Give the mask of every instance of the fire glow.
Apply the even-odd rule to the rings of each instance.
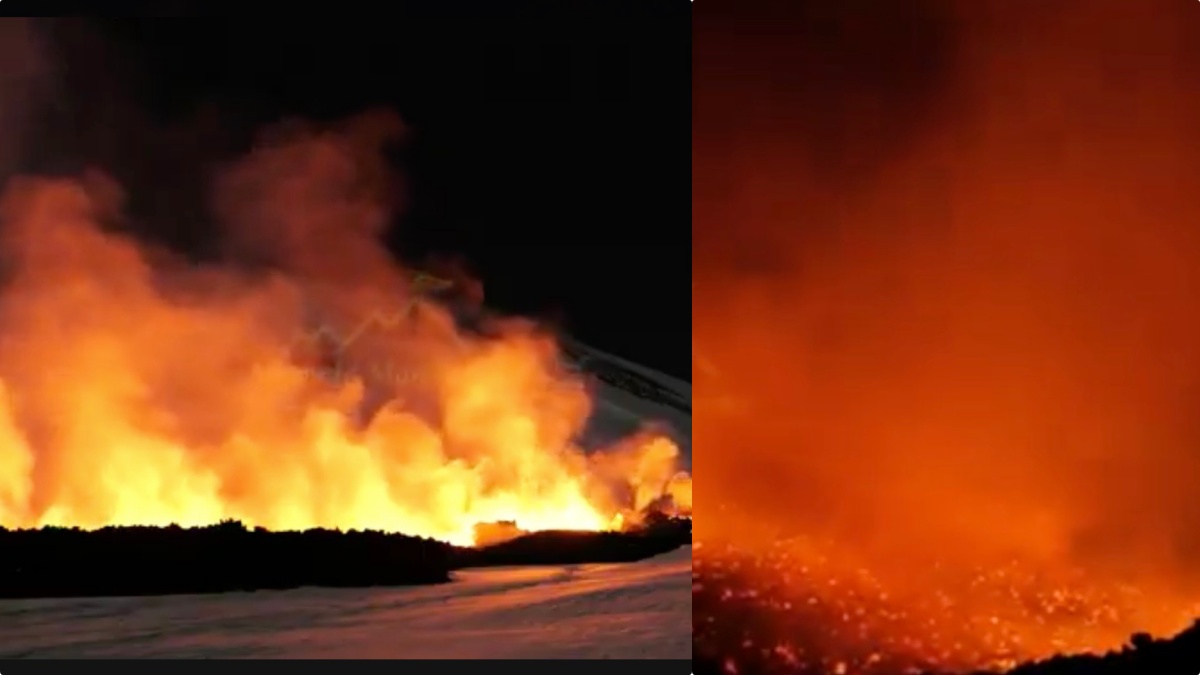
[[[911,3],[885,20],[823,4],[819,17],[846,30],[796,28],[785,40],[713,29],[697,38],[712,54],[697,66],[696,91],[693,332],[699,354],[695,452],[705,460],[695,573],[696,653],[743,675],[764,664],[787,673],[969,672],[1067,653],[1117,650],[1139,631],[1169,638],[1200,614],[1197,393],[1200,389],[1200,170],[1197,166],[1196,18],[1172,3],[1100,3]],[[788,99],[779,82],[813,87]]]
[[[380,148],[403,131],[388,115],[367,115],[335,129],[289,127],[267,138],[250,156],[221,173],[213,199],[227,248],[224,262],[197,265],[113,231],[123,218],[121,188],[96,173],[76,180],[13,179],[0,200],[0,254],[6,276],[0,304],[0,526],[208,525],[228,518],[269,529],[376,529],[470,544],[479,523],[511,521],[522,530],[603,530],[629,519],[673,486],[686,485],[674,501],[690,509],[690,480],[676,481],[679,451],[668,438],[648,432],[591,453],[574,444],[591,408],[585,381],[560,367],[554,337],[521,320],[498,322],[487,338],[461,332],[447,311],[421,298],[377,241],[394,207]],[[404,326],[361,338],[353,347],[366,361],[413,366],[420,378],[323,379],[289,356],[288,342],[305,329],[304,310],[315,303],[334,315],[362,317],[379,307],[403,305],[408,297],[417,308]]]

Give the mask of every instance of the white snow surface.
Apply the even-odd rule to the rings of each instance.
[[[508,568],[459,571],[450,584],[404,588],[306,589],[183,596],[18,600],[0,600],[0,658],[334,658],[602,659],[607,658],[691,659],[691,551],[689,547],[645,561],[626,565]],[[681,446],[690,469],[691,415],[603,383],[598,386],[593,428],[602,434],[623,434],[647,422],[665,424]],[[579,344],[589,359],[601,359],[643,376],[691,401],[690,384]]]
[[[624,565],[484,569],[458,572],[454,583],[410,588],[304,589],[214,595],[0,601],[0,658],[255,658],[516,659],[691,658],[691,548],[686,547],[646,561]]]
[[[582,363],[575,364],[585,372],[601,367],[616,367],[651,381],[686,405],[686,410],[646,398],[598,379],[594,380],[594,404],[589,436],[595,445],[602,445],[616,437],[628,434],[649,423],[661,427],[680,447],[685,468],[691,471],[691,414],[692,388],[691,383],[566,338],[563,344],[581,356]]]

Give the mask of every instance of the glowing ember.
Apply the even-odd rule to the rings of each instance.
[[[1131,634],[1149,628],[1170,635],[1189,625],[1200,610],[1200,602],[1190,606],[1164,603],[1143,588],[1093,581],[1081,570],[1066,571],[1057,576],[1015,560],[993,567],[966,570],[933,562],[907,579],[881,578],[829,544],[794,540],[782,541],[756,556],[727,547],[697,546],[694,558],[693,604],[696,652],[708,660],[741,665],[741,672],[887,673],[1004,670],[1023,662],[1059,653],[1101,653],[1125,643]]]
[[[214,199],[232,259],[267,263],[270,273],[226,263],[192,267],[101,227],[119,218],[120,190],[101,176],[79,181],[17,180],[7,186],[0,209],[0,251],[6,276],[0,308],[0,526],[202,525],[229,519],[277,530],[319,527],[397,531],[470,544],[477,524],[509,521],[520,530],[608,528],[621,513],[638,510],[660,496],[677,470],[678,449],[667,438],[646,433],[589,456],[573,443],[591,409],[584,383],[559,366],[555,340],[523,322],[498,323],[486,338],[460,332],[449,312],[420,297],[377,242],[389,211],[386,170],[377,150],[400,130],[394,119],[369,115],[339,130],[291,129],[268,139],[252,156],[224,173]],[[406,319],[359,336],[351,348],[359,363],[386,363],[421,373],[420,377],[322,379],[311,377],[311,363],[290,353],[294,336],[312,328],[312,307],[351,331],[364,317],[402,307]]]

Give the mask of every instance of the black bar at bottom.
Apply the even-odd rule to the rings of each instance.
[[[141,660],[0,660],[0,675],[101,675],[101,670],[106,675],[162,675],[165,671],[177,675],[252,675],[256,673],[276,673],[290,675],[483,675],[494,675],[498,664],[507,670],[525,675],[691,675],[691,661],[639,660],[443,660],[433,661],[353,660],[347,661],[325,660]]]

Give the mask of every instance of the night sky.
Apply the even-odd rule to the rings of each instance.
[[[393,155],[408,197],[388,242],[403,259],[419,264],[431,257],[458,259],[483,281],[488,303],[497,308],[561,321],[586,343],[690,377],[690,206],[687,184],[690,112],[690,22],[688,5],[637,10],[627,3],[551,14],[513,12],[379,19],[304,17],[224,20],[76,19],[41,23],[57,81],[21,168],[54,173],[100,165],[128,188],[136,228],[190,254],[205,256],[215,243],[205,195],[213,168],[250,150],[256,132],[283,119],[336,120],[373,108],[391,108],[409,125],[409,141]]]

